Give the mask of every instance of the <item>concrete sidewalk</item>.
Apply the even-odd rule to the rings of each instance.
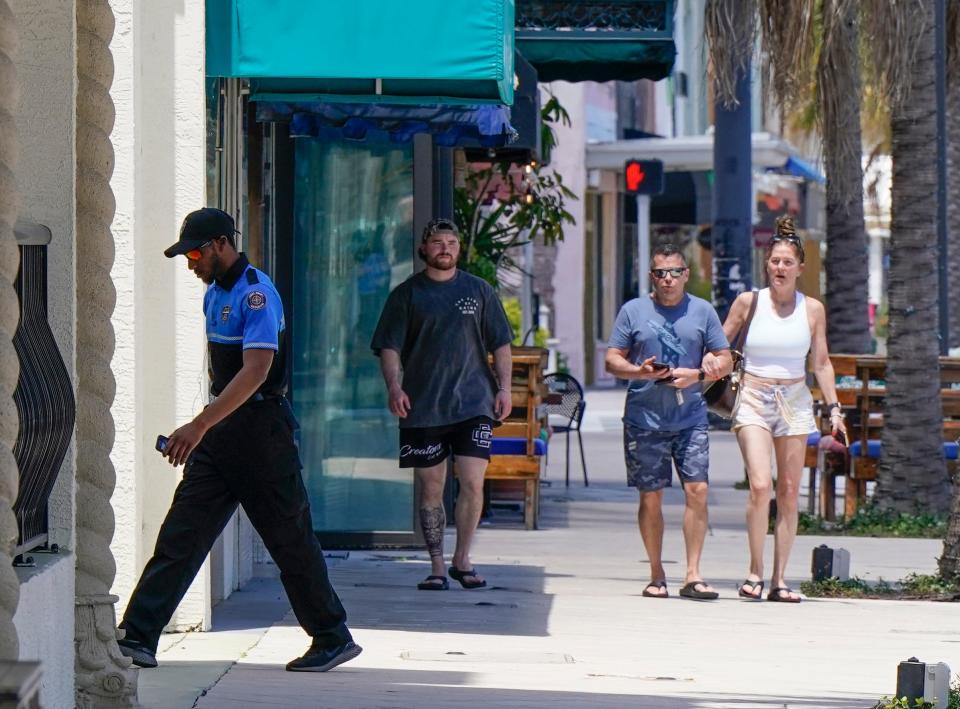
[[[261,578],[217,607],[213,632],[164,635],[159,670],[140,671],[140,698],[147,708],[290,707],[370,708],[475,705],[498,707],[545,707],[770,708],[817,707],[866,709],[884,694],[893,694],[897,662],[913,655],[960,669],[960,613],[955,605],[904,601],[806,600],[798,605],[741,601],[735,588],[746,572],[748,559],[743,520],[746,492],[732,489],[743,474],[739,452],[731,433],[712,433],[711,533],[706,542],[702,572],[722,594],[717,602],[699,603],[676,597],[685,570],[680,521],[684,504],[679,487],[667,490],[665,555],[672,598],[661,600],[640,597],[649,572],[636,528],[636,492],[625,487],[619,419],[623,391],[590,392],[584,430],[591,486],[584,488],[574,442],[570,489],[563,487],[563,441],[556,439],[543,495],[540,531],[523,531],[519,514],[498,510],[496,525],[480,529],[473,559],[493,588],[468,593],[454,583],[448,593],[417,592],[415,585],[430,568],[425,552],[352,552],[346,559],[331,558],[331,575],[349,613],[351,628],[365,653],[327,675],[285,673],[284,663],[302,652],[310,642],[293,618],[277,578]],[[936,540],[871,539],[799,537],[788,573],[794,587],[809,576],[811,549],[824,541],[851,550],[852,573],[864,578],[897,579],[912,571],[932,573],[942,545]],[[770,536],[767,563],[773,561]]]

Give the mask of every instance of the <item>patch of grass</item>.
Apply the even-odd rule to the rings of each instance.
[[[946,534],[947,517],[924,512],[910,513],[882,511],[870,505],[861,509],[849,520],[842,518],[835,522],[828,522],[819,517],[800,512],[798,524],[798,533],[809,535],[830,535],[942,539]]]
[[[960,583],[956,580],[950,581],[935,575],[910,574],[899,582],[891,583],[881,579],[876,582],[869,582],[857,577],[844,581],[833,579],[818,582],[806,581],[801,583],[801,591],[809,597],[826,598],[840,598],[926,600],[953,601],[960,600]]]

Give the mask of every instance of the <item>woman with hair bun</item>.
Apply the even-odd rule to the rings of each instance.
[[[732,305],[723,327],[730,342],[747,322],[755,298],[755,308],[744,345],[744,372],[740,401],[732,422],[746,467],[751,489],[746,514],[750,559],[749,573],[737,592],[743,598],[761,600],[764,585],[763,550],[767,531],[772,483],[771,454],[776,458],[777,475],[776,488],[777,512],[769,601],[798,603],[802,598],[787,585],[784,572],[796,536],[798,517],[798,497],[808,435],[817,430],[813,412],[813,400],[806,383],[807,354],[812,354],[812,368],[830,412],[832,434],[846,433],[837,397],[834,371],[827,348],[825,310],[822,303],[799,292],[796,285],[804,267],[805,253],[790,216],[781,216],[766,253],[767,288],[739,295]]]

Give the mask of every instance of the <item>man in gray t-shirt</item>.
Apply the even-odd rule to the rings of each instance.
[[[512,330],[495,291],[485,281],[455,268],[461,247],[456,226],[448,220],[436,219],[425,227],[418,255],[427,263],[424,271],[407,279],[389,294],[370,346],[380,358],[391,411],[400,418],[400,467],[413,467],[421,487],[420,520],[432,567],[431,574],[417,586],[422,590],[447,590],[447,572],[465,588],[480,588],[487,585],[470,563],[469,550],[483,508],[483,480],[489,458],[493,427],[511,413]],[[453,454],[460,486],[456,510],[457,542],[451,565],[446,571],[443,558],[443,536],[446,523],[443,501],[447,457]],[[495,376],[488,363],[488,353],[494,353]]]
[[[624,443],[628,485],[638,488],[640,496],[638,523],[651,566],[651,580],[642,595],[664,599],[668,595],[661,555],[664,525],[662,511],[663,488],[671,485],[674,464],[683,483],[686,505],[683,527],[687,556],[687,570],[680,596],[702,600],[713,600],[719,596],[700,576],[699,563],[707,528],[707,504],[709,447],[706,406],[701,393],[701,382],[722,377],[732,366],[729,349],[720,320],[710,303],[684,292],[689,273],[683,254],[673,245],[660,246],[653,254],[651,273],[653,293],[630,301],[621,308],[608,344],[605,369],[620,378],[630,380],[624,412]],[[716,357],[703,359],[708,352]]]

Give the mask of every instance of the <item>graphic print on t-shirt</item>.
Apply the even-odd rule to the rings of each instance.
[[[687,350],[676,333],[672,323],[668,322],[661,324],[650,319],[647,322],[651,329],[657,334],[661,347],[661,355],[657,360],[673,367],[678,367],[679,363],[680,357],[687,354]]]
[[[463,297],[456,301],[456,305],[462,314],[467,315],[475,315],[479,309],[479,303],[474,297]]]

